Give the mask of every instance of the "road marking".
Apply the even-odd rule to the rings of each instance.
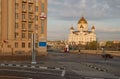
[[[59,70],[65,70],[65,68],[61,68],[53,67],[44,67],[40,66],[30,65],[31,68],[35,68],[46,69]],[[5,64],[1,63],[0,66],[5,66],[18,67],[29,67],[29,65],[25,65],[21,64],[22,65],[18,64]]]
[[[1,79],[1,77],[4,78],[12,78],[23,79],[32,79],[34,78],[23,77],[11,76],[0,76]]]
[[[18,65],[17,63],[16,67],[20,67],[19,63]]]
[[[102,69],[99,68],[95,68],[99,71]]]
[[[61,75],[63,78],[65,74],[65,70],[63,70]]]
[[[89,77],[85,77],[85,79],[105,79],[103,78],[97,78]]]
[[[38,68],[43,69],[47,69],[47,67],[43,67],[41,66]]]
[[[1,66],[5,66],[6,65],[2,63]]]
[[[29,67],[27,65],[23,65],[23,67]]]
[[[93,68],[99,71],[105,72],[109,72],[108,71],[107,69],[103,69],[95,66],[94,65],[86,64],[82,64],[87,66]]]
[[[35,66],[31,66],[31,68],[35,68]]]
[[[60,68],[56,68],[56,70],[60,70]]]
[[[13,66],[13,64],[8,64],[8,66]]]

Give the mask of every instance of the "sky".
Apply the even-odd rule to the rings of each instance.
[[[48,40],[67,40],[70,32],[70,27],[73,26],[77,31],[77,23],[79,19],[83,16],[84,16],[88,23],[88,27],[90,31],[91,30],[91,26],[94,25],[96,29],[97,39],[103,41],[120,40],[120,0],[48,0],[48,29],[47,27],[48,33]]]

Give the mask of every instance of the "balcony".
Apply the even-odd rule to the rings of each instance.
[[[23,23],[24,22],[28,21],[26,19],[22,19]]]
[[[26,9],[22,9],[22,12],[25,13],[28,11]]]
[[[32,14],[33,14],[33,10],[29,10],[28,12]]]
[[[22,28],[21,31],[23,32],[27,32],[27,29],[26,28]]]
[[[22,0],[23,3],[26,3],[28,1],[26,0]]]
[[[33,20],[28,20],[29,23],[33,23]]]
[[[33,4],[34,3],[33,0],[28,0],[29,5],[30,4]]]
[[[28,32],[33,32],[33,29],[28,29]]]
[[[28,21],[29,23],[33,23],[34,19],[35,18],[31,18],[30,15]]]

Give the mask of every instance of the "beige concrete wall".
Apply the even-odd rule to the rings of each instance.
[[[15,22],[15,18],[12,17],[15,17],[15,0],[8,0],[8,40],[14,40],[14,35],[15,31],[14,30]]]
[[[43,20],[40,20],[40,25],[41,29],[40,27],[41,32],[40,30],[39,42],[47,42],[47,18]],[[42,11],[42,6],[40,11],[41,12],[39,13],[44,12],[47,17],[47,0],[41,0],[40,5],[41,7],[43,2],[44,6],[45,4],[44,9],[44,11]],[[39,55],[42,54],[43,55],[47,55],[47,47],[39,47],[38,50]],[[41,22],[44,21],[44,33],[43,34],[41,33],[42,29],[42,27]]]
[[[1,36],[2,40],[1,39],[3,46],[4,47],[0,48],[0,52],[1,50],[2,52],[8,54],[6,53],[13,52],[15,55],[15,51],[25,51],[22,53],[26,54],[24,53],[31,54],[29,53],[28,52],[33,49],[32,48],[28,48],[28,43],[32,41],[31,39],[28,39],[28,33],[36,33],[36,31],[37,29],[38,37],[36,41],[38,42],[43,41],[43,40],[46,41],[47,39],[47,19],[44,20],[44,32],[45,33],[41,34],[41,24],[40,13],[42,12],[41,3],[44,2],[44,11],[47,17],[47,0],[39,0],[36,4],[34,0],[32,0],[32,2],[31,3],[26,0],[26,2],[22,2],[22,0],[1,0],[0,1],[2,1],[1,10],[2,10],[1,17],[1,21],[2,25],[0,27],[1,27],[0,29],[0,33],[2,37]],[[25,14],[26,19],[25,24],[25,28],[24,32],[26,36],[26,38],[24,39],[22,39],[22,31],[23,33],[22,24],[23,20],[22,19],[22,14]],[[31,22],[32,24],[32,31],[29,31],[28,26],[28,25],[30,22],[28,16],[29,18],[29,14],[33,16],[31,17],[33,22]],[[44,49],[38,48],[38,51],[40,51],[39,55],[40,54],[45,54],[47,53],[46,48],[46,46]],[[22,8],[22,4],[25,3],[26,5],[26,12],[23,12]],[[29,4],[33,5],[32,6],[32,10],[34,10],[30,13],[28,9],[29,8]],[[19,4],[18,9],[15,10],[15,3],[18,3]],[[19,34],[17,38],[16,39],[14,38],[15,34],[16,31]],[[15,29],[15,23],[18,23],[19,26],[18,29]],[[17,19],[15,19],[16,12],[17,13],[19,14],[19,18]],[[38,6],[38,12],[35,12],[35,6]],[[15,48],[15,42],[18,42],[18,48]],[[26,43],[25,44],[25,48],[22,48],[22,42]],[[38,21],[35,20],[35,16],[38,16]],[[8,42],[9,43],[5,43],[2,41],[7,40]],[[41,39],[42,35],[44,38],[42,41]],[[35,27],[37,24],[38,28],[36,29]]]
[[[1,5],[2,6],[1,4],[1,0],[0,1],[0,43],[2,39],[2,34],[1,36],[2,32],[1,34],[2,30],[2,26],[1,23],[2,23],[1,21],[2,9]],[[1,47],[1,46],[0,45],[0,47]]]
[[[2,40],[7,40],[8,38],[8,27],[7,29],[8,25],[8,0],[2,0]]]

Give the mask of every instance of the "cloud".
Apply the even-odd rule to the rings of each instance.
[[[115,1],[111,0],[49,0],[49,12],[50,12],[49,16],[50,16],[57,19],[64,20],[69,20],[65,18],[68,17],[70,20],[73,19],[73,15],[75,17],[79,17],[83,15],[87,17],[92,20],[106,19],[113,18],[120,18],[119,14],[120,14],[119,8],[120,10],[119,4],[120,6],[120,1],[118,0],[113,0]]]
[[[63,35],[64,33],[67,39],[69,32],[69,28],[71,24],[75,25],[75,28],[77,28],[77,21],[82,17],[80,16],[84,16],[87,20],[91,27],[91,24],[95,24],[97,31],[97,33],[101,40],[102,39],[120,39],[120,35],[119,37],[120,32],[119,28],[120,16],[120,0],[48,0],[48,28],[49,33],[48,37],[52,39],[52,38],[57,39],[63,39]],[[66,29],[62,27],[67,27]]]
[[[81,0],[80,5],[81,8],[86,8],[87,4],[86,5],[86,0]]]
[[[105,28],[97,30],[98,32],[105,33],[112,33],[110,34],[120,33],[120,28],[114,29],[103,29]]]

